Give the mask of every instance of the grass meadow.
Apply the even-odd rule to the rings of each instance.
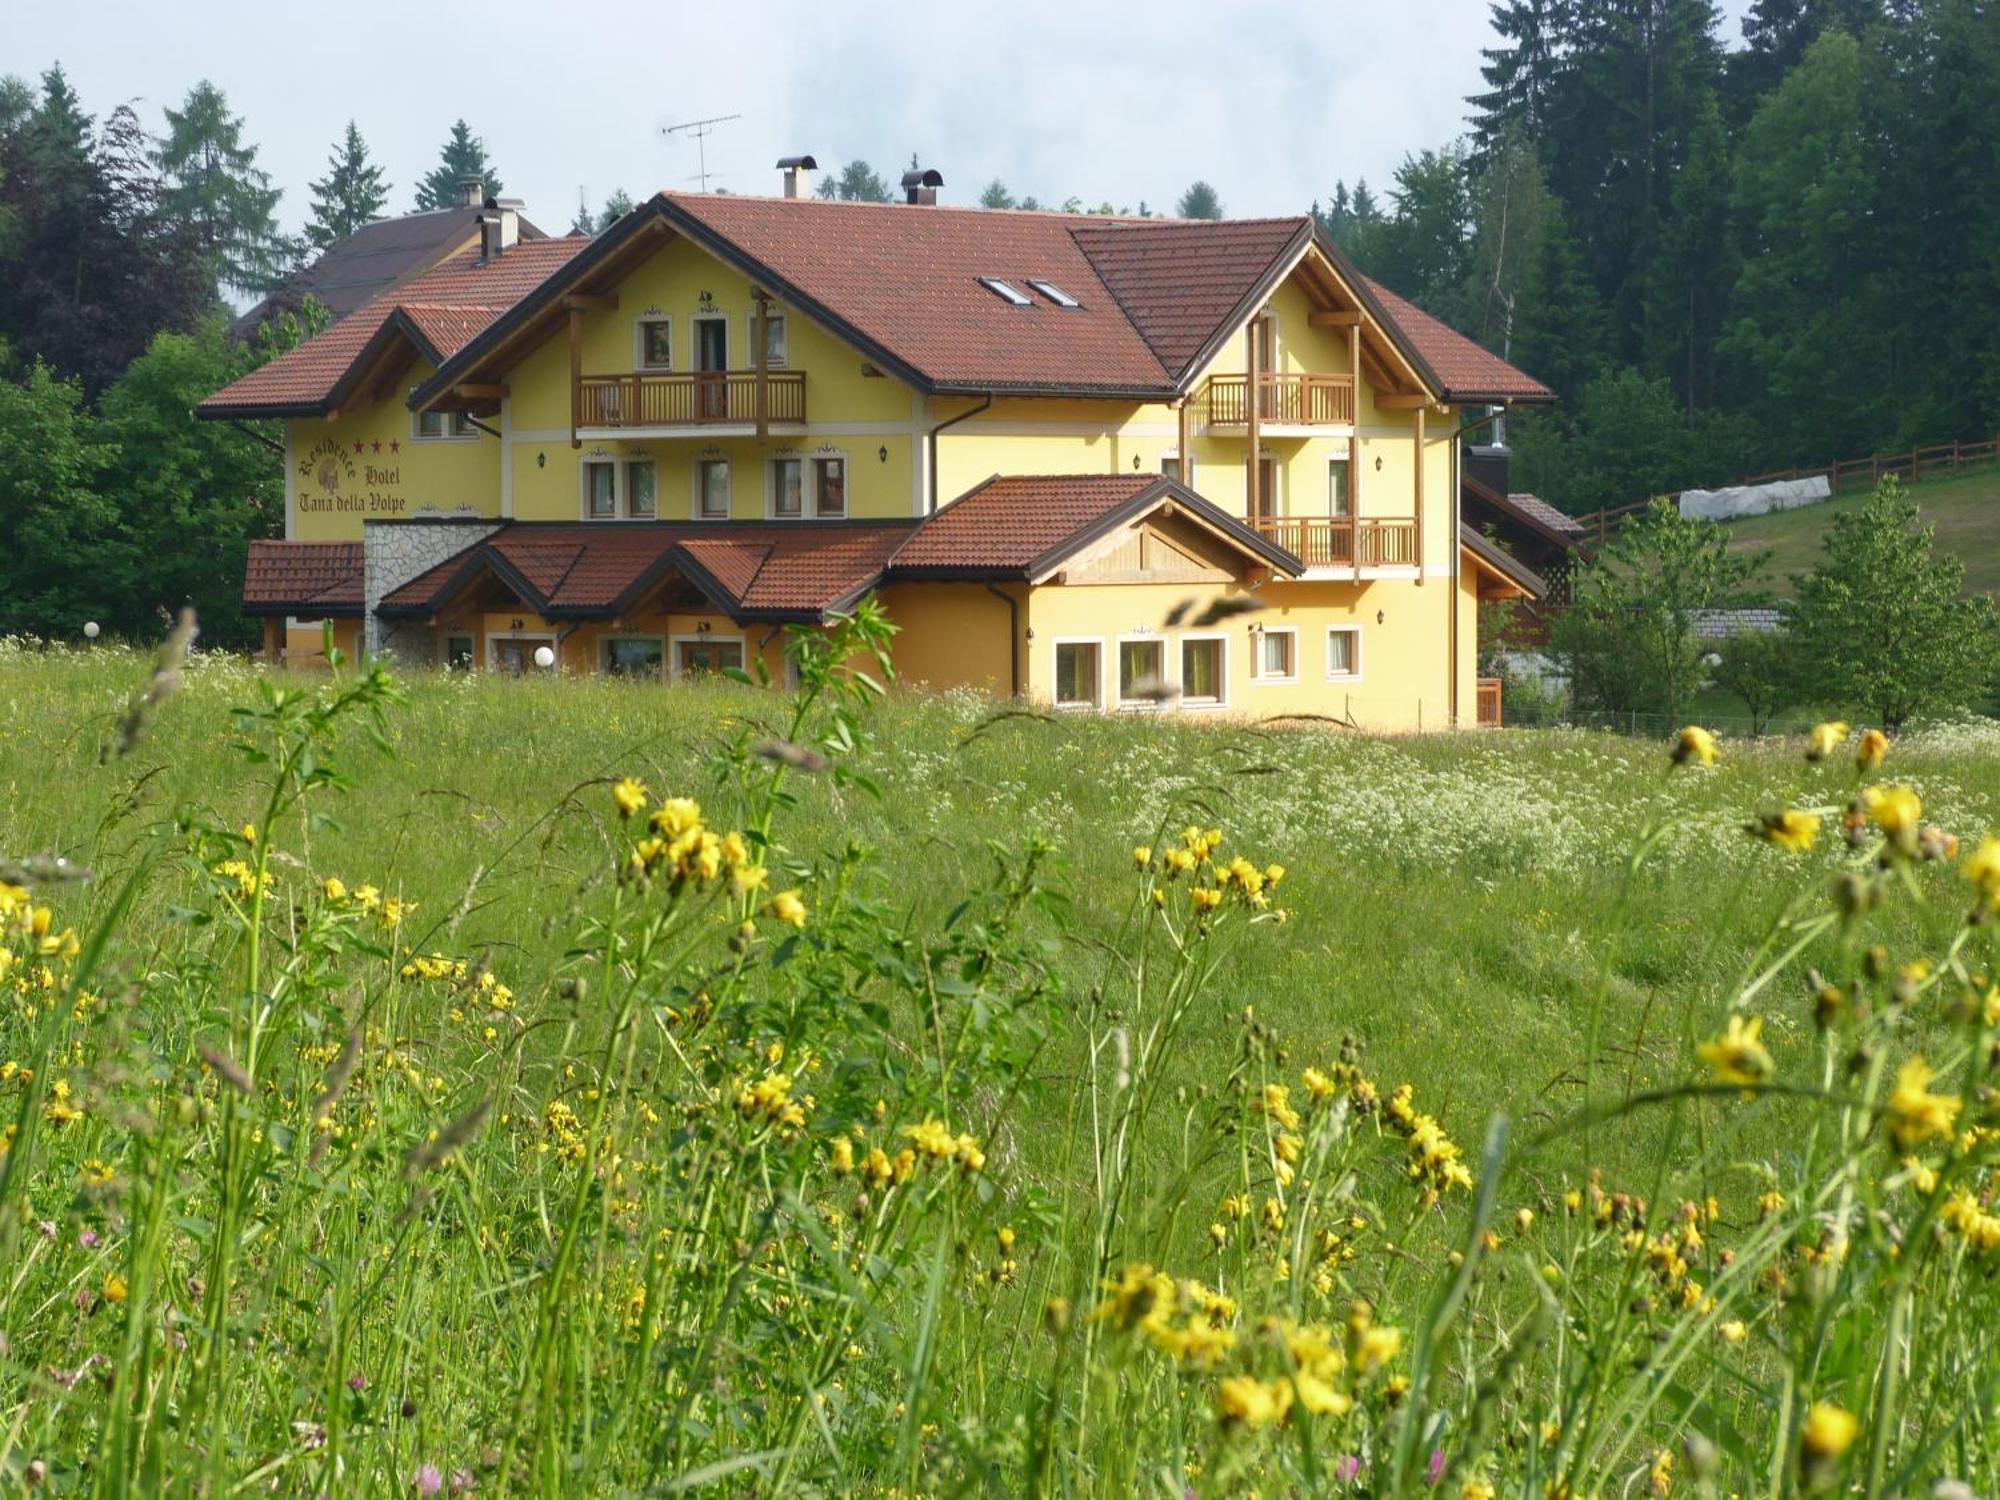
[[[727,682],[677,687],[433,675],[270,676],[231,658],[195,656],[144,706],[148,654],[0,646],[0,1116],[0,1482],[59,1493],[1520,1494],[1995,1491],[1999,1226],[1990,1206],[1993,923],[1966,919],[2000,892],[2000,727],[1983,721],[1911,732],[1864,778],[1850,737],[1811,763],[1797,740],[1723,744],[1715,766],[1672,765],[1667,744],[1569,730],[1380,738],[1192,719],[1051,718],[964,695],[877,694],[830,660],[807,660],[798,698]]]

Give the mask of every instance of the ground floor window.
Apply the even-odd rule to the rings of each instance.
[[[662,675],[664,659],[664,641],[658,637],[617,636],[603,638],[600,647],[601,668],[608,676],[659,679]]]
[[[475,662],[475,637],[468,633],[451,633],[445,637],[444,664],[450,671],[470,671]]]
[[[1262,681],[1282,681],[1295,679],[1297,675],[1297,629],[1290,627],[1266,627],[1257,635],[1256,650],[1257,676]]]
[[[796,458],[779,458],[772,461],[773,486],[772,513],[777,518],[795,519],[802,516],[804,491],[803,460]]]
[[[616,517],[616,465],[608,461],[586,461],[582,466],[588,516],[593,519],[612,519]]]
[[[1359,627],[1338,626],[1329,628],[1327,639],[1327,677],[1332,678],[1357,678],[1361,672],[1361,640]]]
[[[1122,640],[1119,644],[1118,698],[1121,706],[1156,707],[1163,699],[1165,643],[1157,639]]]
[[[1183,637],[1180,643],[1181,667],[1181,702],[1191,707],[1217,707],[1226,701],[1225,677],[1226,639],[1221,636]]]
[[[552,634],[489,636],[489,669],[503,675],[521,676],[533,671],[553,669],[556,644],[556,637]],[[537,653],[544,648],[549,652],[550,666],[544,669],[537,660]]]
[[[676,640],[674,661],[676,675],[686,678],[711,677],[730,669],[742,670],[744,661],[743,640],[739,637],[700,636]]]
[[[1096,707],[1101,705],[1101,642],[1094,640],[1057,641],[1054,648],[1054,702],[1061,707]]]

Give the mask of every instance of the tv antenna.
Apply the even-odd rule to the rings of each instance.
[[[709,175],[705,163],[705,141],[717,125],[741,119],[740,113],[662,126],[660,131],[663,136],[685,135],[694,139],[697,145],[699,170],[695,178],[699,183],[701,191],[706,192]]]

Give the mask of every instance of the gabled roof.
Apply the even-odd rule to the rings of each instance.
[[[480,207],[454,206],[374,221],[327,247],[319,256],[287,277],[272,293],[236,320],[233,329],[245,335],[264,319],[285,311],[297,311],[309,295],[326,307],[336,322],[370,301],[427,270],[478,238]],[[518,220],[521,240],[540,240],[545,233],[524,218]]]
[[[919,523],[913,520],[882,521],[721,523],[511,523],[385,595],[377,609],[386,616],[433,614],[482,575],[492,575],[546,618],[610,618],[630,608],[669,573],[679,573],[734,619],[815,620],[857,598],[879,581],[888,557]]]
[[[1471,554],[1478,565],[1530,596],[1539,599],[1548,593],[1548,585],[1543,577],[1470,526],[1461,522],[1459,529],[1459,538],[1462,549]]]
[[[596,281],[603,292],[668,229],[683,235],[848,342],[877,366],[926,393],[1071,395],[1166,401],[1184,393],[1208,357],[1312,247],[1317,285],[1344,285],[1396,356],[1442,401],[1545,401],[1548,389],[1361,275],[1307,217],[1244,221],[1188,221],[661,192],[599,236],[564,269],[484,329],[414,394],[412,405],[432,404],[491,357],[503,369],[516,341],[549,337],[560,296]],[[1022,305],[995,294],[981,278],[998,278],[1026,296]],[[1064,307],[1029,284],[1051,282],[1080,305]]]
[[[738,620],[815,621],[852,604],[873,588],[901,581],[1041,580],[1061,562],[1122,525],[1167,509],[1201,527],[1257,565],[1291,577],[1304,571],[1300,561],[1175,482],[1158,475],[993,478],[924,520],[689,523],[667,522],[510,522],[385,595],[376,607],[383,616],[433,615],[482,577],[493,577],[546,618],[612,618],[633,607],[669,575],[678,574],[725,613]]]
[[[1519,492],[1503,494],[1467,473],[1460,473],[1463,499],[1473,507],[1505,522],[1511,521],[1557,546],[1574,549],[1586,533],[1582,524],[1534,495]]]
[[[385,296],[378,297],[313,338],[226,386],[196,407],[198,416],[213,418],[323,415],[335,406],[400,336],[410,344],[410,351],[434,362],[455,353],[589,243],[578,237],[521,241],[490,262],[471,252],[452,257]]]
[[[360,614],[363,604],[363,544],[358,541],[317,542],[254,540],[249,545],[243,600],[244,613],[254,615],[286,614],[343,616]]]
[[[1186,514],[1259,563],[1287,576],[1297,576],[1304,568],[1296,558],[1174,480],[1157,474],[1050,476],[994,476],[928,518],[890,560],[888,576],[893,579],[1040,579],[1071,555],[1112,530],[1164,507]]]

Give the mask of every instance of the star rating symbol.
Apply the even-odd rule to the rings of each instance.
[[[380,440],[375,440],[372,445],[372,451],[379,454],[382,450],[383,445]]]
[[[392,439],[389,444],[389,449],[392,454],[399,452],[399,441]]]
[[[357,439],[354,445],[354,450],[357,455],[362,454],[365,450],[365,441]]]

